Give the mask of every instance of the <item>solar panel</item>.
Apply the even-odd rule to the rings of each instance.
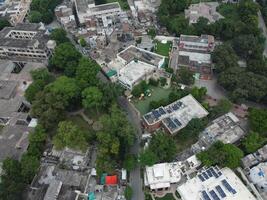
[[[208,169],[207,172],[210,178],[211,177],[214,175],[211,173],[211,169]]]
[[[156,118],[158,118],[162,115],[156,110],[153,110],[152,113]]]
[[[206,180],[201,176],[203,175],[198,175],[198,178],[203,182]]]
[[[215,178],[218,178],[219,176],[212,167],[211,170],[211,172]]]
[[[202,175],[206,178],[204,179],[209,179],[209,177],[206,172],[203,172]]]
[[[220,199],[216,193],[215,194],[214,190],[212,190],[209,192],[212,197],[213,200],[220,200]]]
[[[178,126],[182,126],[181,122],[177,119],[174,119],[174,121]]]
[[[169,127],[173,129],[175,129],[177,127],[173,121],[170,121],[169,123]]]
[[[218,175],[221,176],[222,174],[222,172],[220,171],[218,171]]]
[[[220,188],[222,187],[218,185],[215,187],[217,191],[222,198],[225,198],[226,196],[226,195],[222,188]]]
[[[228,181],[224,179],[223,181],[222,179],[222,183],[226,189],[230,192],[234,194],[236,194],[236,190],[231,187],[231,185],[227,182]]]
[[[159,108],[159,112],[161,115],[166,114],[166,113],[163,108]]]
[[[175,104],[171,107],[175,110],[178,110],[180,108]]]
[[[204,199],[205,200],[211,200],[207,193],[205,192],[207,191],[202,191],[202,195]]]

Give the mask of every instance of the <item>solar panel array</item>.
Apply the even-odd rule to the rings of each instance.
[[[213,190],[209,191],[209,192],[213,200],[220,200],[220,199],[216,193],[215,194],[214,190]]]
[[[227,180],[223,179],[222,182],[223,186],[230,192],[233,194],[236,194],[236,190],[233,188],[232,187],[228,182]]]
[[[205,200],[211,200],[206,191],[202,191],[202,195],[204,199]]]
[[[225,198],[226,196],[225,192],[223,190],[220,185],[217,185],[215,188],[219,194],[222,198]]]

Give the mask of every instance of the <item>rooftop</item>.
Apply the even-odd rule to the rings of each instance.
[[[259,189],[264,191],[267,192],[267,162],[263,162],[265,163],[261,163],[251,169],[250,168],[249,175],[249,179],[253,182],[251,183],[256,184]]]
[[[251,154],[249,154],[243,158],[242,159],[241,161],[243,166],[246,168],[250,168],[260,163],[261,162],[266,161],[267,159],[267,145],[263,146],[263,147],[259,149],[255,152]]]
[[[201,170],[198,175],[179,186],[178,186],[177,190],[183,200],[203,199],[204,200],[217,200],[221,199],[228,200],[257,200],[250,192],[242,182],[235,174],[233,171],[228,168],[219,169],[218,167],[209,167],[211,168]]]
[[[19,112],[19,108],[20,108],[24,101],[24,98],[19,96],[15,96],[17,97],[8,100],[4,99],[0,99],[0,117],[7,118],[8,118],[12,117],[13,113]]]
[[[164,107],[161,107],[150,112],[144,115],[143,118],[146,122],[148,125],[152,125],[161,121],[171,134],[175,133],[186,126],[193,118],[200,118],[204,117],[208,115],[208,113],[204,107],[190,94]]]
[[[195,43],[206,44],[206,45],[210,43],[214,43],[214,37],[210,35],[203,35],[199,36],[191,35],[180,35],[180,42],[190,42]]]
[[[127,63],[129,63],[135,60],[138,60],[143,62],[154,66],[159,68],[164,62],[165,57],[151,52],[149,51],[144,50],[131,45],[132,46],[130,46],[118,54],[117,57],[121,58],[122,59]]]
[[[211,55],[206,53],[191,52],[187,51],[179,51],[179,55],[178,60],[179,64],[183,64],[187,65],[191,63],[202,64],[211,64]]]
[[[108,10],[113,9],[120,9],[120,4],[117,2],[112,2],[114,3],[109,3],[105,4],[97,5],[96,6],[91,8],[90,11],[92,12],[96,12]]]
[[[15,92],[18,85],[18,82],[16,81],[8,81],[0,80],[0,99],[9,99],[15,95]]]

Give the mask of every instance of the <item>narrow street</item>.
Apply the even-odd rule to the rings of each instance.
[[[127,112],[129,120],[136,129],[137,131],[137,138],[131,150],[131,153],[136,154],[138,154],[140,150],[140,146],[139,145],[142,132],[140,122],[140,120],[138,116],[129,103],[127,99],[123,97],[119,97],[118,102],[122,109],[123,109]],[[139,166],[134,169],[134,170],[130,172],[130,184],[133,190],[133,195],[132,200],[144,200],[144,196],[143,189],[142,190],[143,181],[141,177],[140,168]]]

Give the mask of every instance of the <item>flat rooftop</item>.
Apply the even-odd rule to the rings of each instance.
[[[156,68],[156,67],[149,65],[143,62],[138,62],[132,61],[119,71],[119,74],[118,79],[122,82],[129,85],[133,85],[139,81],[143,77],[147,74],[151,74]]]
[[[93,0],[75,0],[77,6],[77,10],[80,12],[86,12],[88,9],[88,5],[91,4],[95,4],[95,1]]]
[[[29,144],[28,137],[29,133],[32,129],[26,126],[22,125],[16,125],[14,126],[5,126],[0,132],[0,161],[4,160],[5,158],[10,157],[14,159],[19,160],[24,152],[26,152]]]
[[[242,182],[235,174],[231,169],[227,168],[220,169],[216,167],[210,167],[199,172],[197,176],[189,180],[185,183],[180,186],[178,186],[177,190],[183,200],[195,200],[199,199],[206,200],[217,200],[221,199],[228,200],[257,200],[250,192]]]
[[[118,54],[117,56],[124,60],[125,62],[130,63],[131,61],[138,60],[154,66],[158,68],[161,63],[163,64],[165,57],[151,52],[149,51],[144,50],[131,45],[132,46],[130,46]]]
[[[171,134],[175,133],[186,126],[193,118],[202,118],[208,115],[208,111],[190,94],[164,107],[161,107],[150,112],[144,115],[143,118],[145,120],[148,125],[152,125],[161,121]]]
[[[206,53],[191,52],[187,51],[179,51],[179,56],[178,61],[181,62],[182,61],[179,61],[183,57],[185,58],[183,59],[188,59],[189,62],[197,62],[201,64],[202,63],[206,63],[210,64],[211,62],[211,55]]]
[[[199,43],[208,44],[212,42],[213,43],[214,41],[214,37],[210,35],[203,35],[199,36],[191,35],[180,35],[180,42],[186,42]]]
[[[18,111],[22,104],[24,100],[24,98],[19,96],[15,96],[17,97],[8,100],[4,99],[0,99],[0,117],[6,118],[10,118],[13,114],[14,113],[18,112]]]
[[[90,8],[90,11],[95,12],[104,11],[114,9],[120,9],[120,4],[117,2],[112,2],[114,3],[109,3],[105,4],[97,5],[94,7]]]
[[[18,85],[18,82],[16,81],[10,81],[0,80],[0,99],[7,99],[7,100],[11,98],[15,93],[16,89]]]

